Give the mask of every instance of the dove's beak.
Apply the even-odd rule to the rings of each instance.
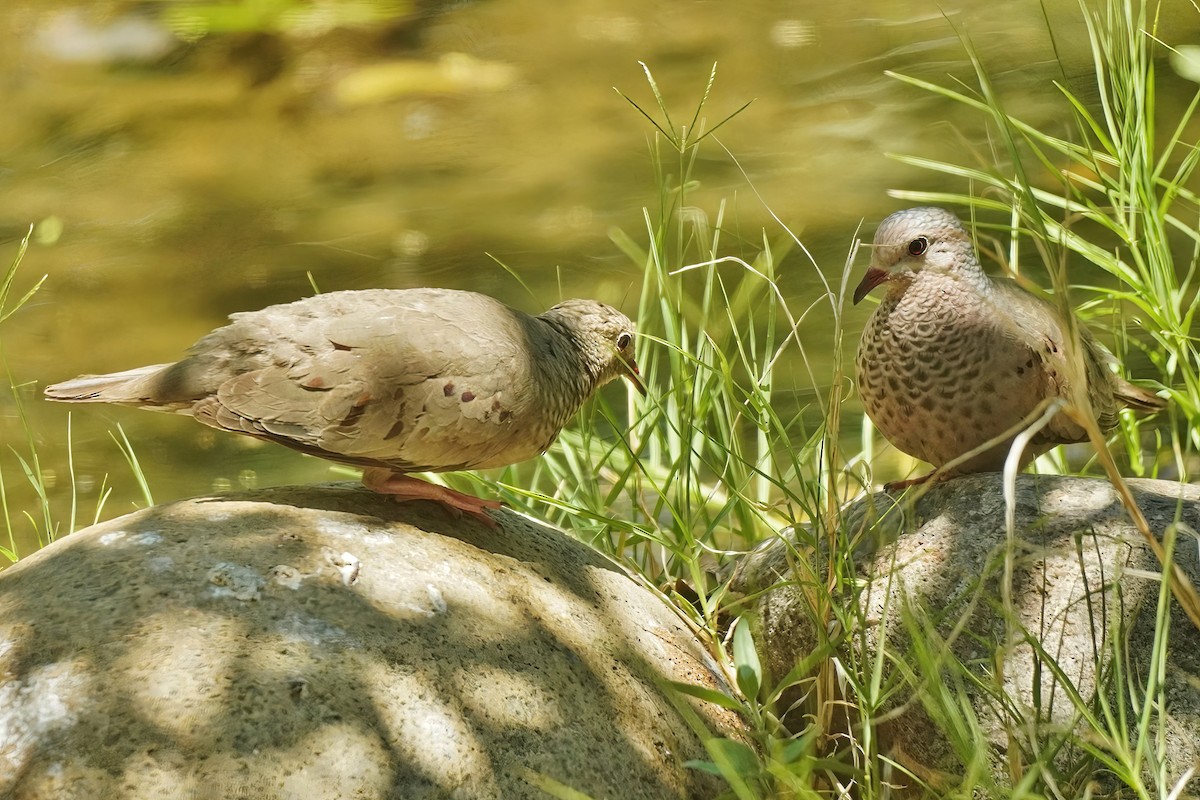
[[[857,304],[873,289],[880,284],[888,280],[890,273],[887,271],[873,266],[869,267],[864,277],[855,290],[853,296],[853,303]]]
[[[643,397],[647,396],[647,390],[641,379],[639,370],[637,365],[632,358],[621,358],[626,371],[623,375]]]

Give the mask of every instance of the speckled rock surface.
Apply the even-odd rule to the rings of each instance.
[[[1003,652],[1004,700],[965,684],[977,716],[994,747],[990,756],[997,778],[1004,781],[1009,743],[1001,720],[1015,708],[1021,718],[1038,720],[1037,729],[1022,732],[1046,740],[1072,729],[1074,709],[1050,663],[1055,663],[1089,703],[1096,696],[1098,670],[1111,663],[1110,637],[1121,622],[1128,643],[1129,665],[1143,683],[1149,669],[1161,567],[1127,518],[1108,482],[1102,480],[1023,475],[1017,481],[1012,593],[1018,641],[1005,652],[1006,630],[1001,588],[1005,579],[1005,506],[1000,475],[974,475],[933,486],[913,507],[897,506],[895,498],[880,492],[844,509],[845,529],[861,539],[854,558],[864,581],[863,592],[844,601],[858,604],[869,625],[849,638],[869,660],[874,658],[881,631],[887,631],[890,653],[900,656],[913,673],[895,696],[902,702],[919,695],[926,677],[911,653],[902,618],[903,598],[917,601],[920,616],[951,642],[955,656],[989,684]],[[806,546],[804,535],[767,543],[739,563],[734,589],[747,593],[773,586],[758,603],[772,673],[783,676],[817,643],[797,582],[814,568],[823,576],[820,551]],[[1166,683],[1167,717],[1163,732],[1173,781],[1200,759],[1200,635],[1176,603],[1172,602]],[[920,703],[910,703],[891,727],[890,752],[904,763],[951,777],[962,775],[962,764]],[[1129,481],[1152,529],[1161,535],[1175,520],[1200,531],[1200,488],[1161,481]],[[1176,560],[1198,586],[1197,540],[1185,530],[1179,534]],[[1200,791],[1200,780],[1191,781],[1189,797]],[[1079,755],[1068,744],[1061,756]]]
[[[491,532],[425,503],[397,503],[363,490],[332,487],[276,490],[188,501],[150,509],[71,535],[0,574],[0,796],[10,798],[312,798],[497,799],[546,797],[528,782],[531,770],[600,798],[706,798],[717,791],[703,774],[683,767],[686,760],[705,757],[702,746],[654,682],[661,678],[716,687],[705,655],[667,606],[588,548],[560,533],[502,511],[500,529]],[[725,711],[694,705],[715,730],[733,732],[739,723]]]

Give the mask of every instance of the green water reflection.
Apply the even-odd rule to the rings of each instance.
[[[4,353],[59,509],[69,508],[66,414],[73,409],[74,468],[86,517],[108,472],[116,486],[106,514],[129,511],[139,495],[108,432],[120,423],[134,444],[159,502],[233,486],[328,480],[329,465],[242,438],[216,435],[184,419],[99,407],[69,409],[40,401],[37,386],[76,375],[171,360],[228,314],[310,294],[309,274],[323,290],[431,285],[476,289],[536,311],[564,296],[592,296],[633,310],[640,273],[608,239],[615,226],[644,241],[643,207],[657,208],[658,194],[647,146],[650,128],[612,88],[652,105],[638,61],[650,65],[677,117],[687,118],[714,62],[719,64],[717,87],[706,113],[713,122],[753,98],[754,104],[719,134],[737,164],[714,143],[705,150],[691,202],[711,218],[723,198],[732,202],[727,217],[752,244],[774,223],[740,171],[775,214],[801,236],[827,274],[838,274],[859,221],[872,223],[897,207],[887,188],[934,188],[930,177],[886,158],[888,151],[967,159],[979,121],[882,75],[886,68],[939,81],[972,75],[955,28],[970,35],[1015,113],[1042,125],[1062,114],[1051,79],[1085,86],[1092,70],[1076,2],[882,0],[854,4],[801,1],[697,2],[494,0],[489,2],[345,4],[363,23],[321,16],[313,3],[284,4],[262,20],[224,20],[212,4],[80,3],[9,0],[0,9],[0,263],[8,263],[27,225],[41,223],[45,241],[30,248],[19,283],[50,275],[34,302],[0,329]],[[783,289],[797,309],[810,305],[820,282],[795,253],[781,267]],[[36,505],[7,446],[0,459],[14,516]],[[0,395],[0,441],[24,451],[25,431],[12,396]],[[1195,39],[1196,17],[1187,2],[1165,9],[1175,41]],[[828,350],[830,322],[810,316],[803,326],[810,357]],[[799,371],[783,391],[801,406],[820,388]],[[209,36],[177,17],[190,7],[218,14]],[[852,344],[869,309],[859,308],[848,319]],[[489,254],[518,272],[537,296],[532,298]],[[1045,13],[1057,34],[1061,64],[1052,51]]]

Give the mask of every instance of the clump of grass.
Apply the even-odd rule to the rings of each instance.
[[[650,142],[659,190],[659,208],[647,212],[641,236],[613,229],[611,239],[643,272],[637,320],[639,332],[637,359],[647,384],[656,388],[647,399],[630,392],[623,407],[615,407],[606,396],[598,397],[550,451],[533,465],[509,468],[495,484],[509,505],[571,528],[661,587],[684,581],[699,593],[700,620],[714,627],[717,606],[709,594],[713,573],[728,553],[743,551],[799,519],[811,519],[837,507],[841,494],[829,470],[839,462],[836,425],[828,426],[844,398],[844,365],[834,357],[831,376],[819,379],[830,394],[817,400],[818,414],[804,407],[789,409],[778,397],[802,390],[792,376],[809,361],[798,335],[804,317],[789,308],[778,286],[778,263],[800,243],[786,230],[745,240],[728,223],[729,206],[722,202],[711,218],[689,203],[698,149],[722,123],[706,128],[702,112],[716,73],[715,69],[688,125],[676,125],[647,69],[658,115],[636,108],[656,125]],[[840,297],[832,287],[818,303],[840,320]],[[821,271],[804,253],[806,268]]]
[[[787,228],[743,236],[735,225],[736,211],[723,201],[710,216],[690,203],[701,146],[719,146],[712,133],[730,118],[709,126],[703,114],[716,76],[715,67],[687,124],[675,122],[649,69],[644,72],[655,104],[648,109],[628,100],[654,126],[649,140],[659,198],[639,234],[613,229],[611,239],[641,270],[638,363],[652,392],[646,399],[630,392],[620,407],[602,394],[541,460],[507,469],[493,485],[511,507],[563,525],[630,568],[678,609],[724,667],[737,696],[681,685],[677,690],[736,710],[750,722],[751,742],[705,736],[710,760],[694,766],[724,776],[734,797],[772,797],[784,789],[800,796],[816,785],[836,785],[844,765],[820,758],[821,729],[790,732],[783,723],[786,691],[834,652],[831,644],[786,676],[769,676],[755,645],[757,622],[746,599],[731,596],[724,575],[739,555],[803,520],[838,549],[840,504],[862,485],[843,465],[862,459],[843,457],[839,449],[840,414],[848,383],[842,355],[841,318],[850,278],[849,261],[829,277]],[[862,623],[838,619],[849,611],[834,600],[850,575],[816,575],[810,601],[820,628],[851,629]],[[813,270],[825,289],[802,313],[789,308],[779,287],[779,262],[792,254],[790,270]],[[833,348],[816,356],[805,351],[802,335],[808,313],[819,310],[824,332],[833,318]],[[787,398],[810,393],[821,386],[810,407],[790,407]],[[680,712],[700,724],[681,702]],[[824,683],[819,694],[833,700]]]
[[[30,542],[41,548],[81,527],[78,491],[75,479],[71,421],[68,416],[66,434],[68,479],[71,491],[69,507],[64,519],[51,495],[52,485],[39,455],[38,438],[26,411],[20,385],[8,374],[9,387],[24,440],[22,449],[10,444],[6,451],[16,462],[22,477],[32,490],[36,501],[32,509],[22,509],[15,515],[11,509],[4,470],[0,466],[0,514],[5,526],[7,546],[0,546],[0,556],[12,563],[22,558],[22,542],[27,547]],[[13,260],[0,280],[0,326],[5,323],[32,299],[48,278],[44,275],[15,300],[11,300],[19,267],[26,254],[36,230],[32,227],[23,239]],[[154,505],[148,483],[128,440],[118,425],[119,439],[114,433],[113,437],[129,464],[147,505]],[[104,507],[111,493],[106,477],[97,490],[94,512],[83,524],[97,524],[103,517]]]
[[[25,477],[32,485],[38,498],[38,516],[23,510],[22,515],[35,532],[40,547],[52,540],[55,528],[49,499],[30,425],[23,408],[19,392],[9,375],[9,383],[15,406],[26,434],[27,451],[24,455],[11,445],[10,450],[16,458]],[[16,254],[0,280],[0,325],[4,324],[32,298],[46,280],[46,275],[37,281],[21,296],[13,299],[13,289],[20,264],[26,254],[33,231],[32,227],[22,239]],[[0,546],[0,556],[11,562],[18,560],[20,554],[13,517],[9,507],[3,470],[0,468],[0,513],[3,517],[7,536],[8,547]]]

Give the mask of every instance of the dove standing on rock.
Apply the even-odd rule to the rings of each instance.
[[[569,300],[533,317],[478,293],[440,289],[337,291],[230,317],[232,322],[200,339],[183,360],[99,376],[84,376],[45,388],[47,399],[71,402],[103,402],[190,415],[208,426],[272,441],[312,455],[364,468],[363,481],[368,488],[403,499],[430,499],[495,524],[484,511],[501,505],[423,481],[405,474],[499,467],[529,459],[545,451],[594,390],[621,376],[645,394],[633,356],[635,328],[631,320],[611,307],[592,300]]]
[[[1110,367],[1114,361],[1085,328],[1079,327],[1081,369],[1067,363],[1069,330],[1056,307],[1021,289],[1012,281],[992,279],[983,272],[968,235],[956,216],[940,208],[915,208],[893,213],[881,223],[874,238],[870,268],[853,294],[856,305],[877,285],[886,284],[886,295],[865,326],[857,356],[857,384],[863,404],[874,425],[897,448],[938,468],[1012,429],[1048,399],[1060,398],[1069,403],[1086,395],[1102,430],[1114,429],[1123,406],[1152,412],[1165,407],[1165,400],[1119,377]],[[1022,458],[1022,466],[1057,444],[1087,441],[1086,431],[1061,411],[1033,437]],[[1002,470],[1014,437],[966,460],[945,475]],[[926,481],[929,476],[889,485],[892,489]],[[1070,386],[1072,375],[1085,376],[1086,387]]]

